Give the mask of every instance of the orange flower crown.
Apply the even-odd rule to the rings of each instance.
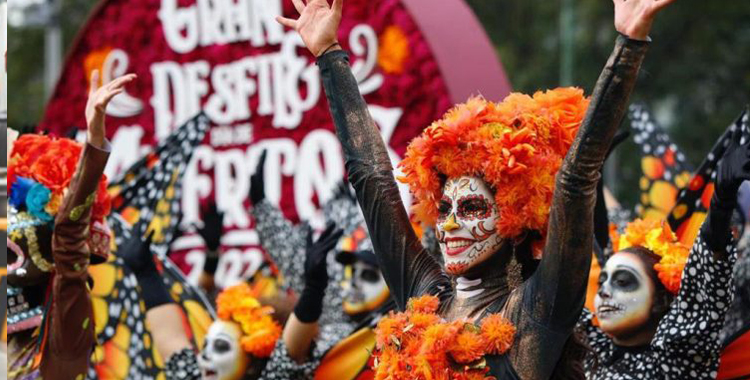
[[[53,137],[35,134],[26,134],[19,137],[13,144],[8,170],[7,184],[13,198],[20,207],[26,207],[22,194],[12,194],[16,191],[27,193],[28,187],[37,184],[43,186],[46,190],[45,198],[36,200],[37,210],[31,210],[32,215],[44,219],[53,218],[57,213],[65,192],[73,178],[83,149],[82,145],[70,139]],[[107,185],[107,176],[102,175],[92,209],[92,222],[104,220],[111,210],[111,198],[106,189]]]
[[[512,346],[515,334],[515,326],[498,314],[489,315],[477,326],[465,320],[449,322],[444,321],[436,314],[439,304],[438,298],[433,296],[423,296],[410,299],[406,311],[402,313],[392,313],[380,320],[376,330],[376,349],[374,357],[375,380],[390,379],[394,380],[409,379],[417,380],[432,379],[460,380],[467,379],[486,379],[489,369],[483,359],[484,355],[497,355],[505,353]]]
[[[500,216],[497,223],[498,232],[507,237],[516,237],[526,230],[536,230],[545,235],[556,175],[584,117],[589,101],[579,88],[558,88],[530,96],[517,93],[510,94],[501,103],[494,103],[479,97],[472,98],[448,111],[441,120],[436,121],[410,143],[404,159],[399,165],[404,174],[399,180],[408,184],[415,198],[413,210],[419,221],[433,226],[437,218],[438,204],[442,194],[441,177],[479,176],[494,189]]]
[[[689,257],[690,249],[678,240],[668,223],[652,218],[646,219],[637,219],[629,224],[622,235],[613,232],[613,251],[617,252],[633,246],[638,246],[648,249],[661,258],[654,267],[662,284],[672,293],[676,294],[679,290],[681,282],[682,273]]]
[[[244,351],[258,358],[268,358],[272,353],[277,341],[281,335],[282,327],[270,316],[275,310],[269,306],[262,306],[256,298],[256,293],[246,282],[225,289],[217,296],[217,313],[219,318],[226,321],[237,323],[241,328],[243,335],[239,341]]]

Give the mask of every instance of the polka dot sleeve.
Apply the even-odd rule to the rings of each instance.
[[[200,380],[201,376],[200,369],[197,362],[197,358],[195,352],[190,348],[186,348],[171,355],[165,366],[165,376],[167,380]]]
[[[661,369],[667,378],[715,378],[719,361],[720,347],[719,334],[722,328],[726,311],[732,300],[732,267],[736,259],[736,248],[732,245],[727,260],[715,259],[701,233],[696,240],[683,272],[680,290],[669,312],[661,321],[652,344],[653,349],[657,351]]]

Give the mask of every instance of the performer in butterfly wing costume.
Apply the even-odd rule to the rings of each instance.
[[[83,147],[71,140],[35,135],[24,136],[15,141],[9,169],[9,183],[11,190],[11,222],[9,228],[8,246],[10,254],[8,301],[18,305],[9,315],[10,355],[9,377],[84,379],[88,371],[90,355],[94,347],[94,319],[88,283],[88,268],[90,263],[102,262],[109,252],[109,233],[104,219],[111,209],[103,173],[109,154],[109,144],[105,137],[105,110],[110,100],[122,91],[125,85],[135,79],[135,75],[126,75],[100,87],[98,71],[92,74],[89,98],[86,108],[87,142]]]

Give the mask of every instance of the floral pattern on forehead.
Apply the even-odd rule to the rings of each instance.
[[[421,222],[431,226],[437,221],[444,188],[440,178],[458,179],[458,185],[468,185],[461,182],[461,177],[480,177],[492,191],[499,215],[496,222],[497,231],[504,237],[516,237],[528,230],[535,230],[545,234],[550,205],[554,188],[554,179],[580,125],[589,103],[582,90],[575,88],[558,88],[530,96],[516,93],[510,95],[498,104],[477,97],[455,107],[440,120],[436,121],[411,143],[400,166],[404,174],[399,180],[408,184],[415,198],[414,213]]]

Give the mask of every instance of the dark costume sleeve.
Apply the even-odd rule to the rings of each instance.
[[[255,219],[257,232],[262,246],[279,268],[291,288],[295,293],[300,294],[304,287],[303,279],[304,269],[304,261],[307,237],[311,232],[309,225],[302,223],[296,226],[286,219],[281,210],[266,199],[253,206],[251,212]]]
[[[522,378],[548,378],[556,362],[546,359],[535,363],[528,358],[559,358],[563,346],[579,317],[584,304],[593,246],[593,212],[600,172],[613,138],[627,109],[629,96],[634,86],[639,68],[648,46],[648,42],[632,40],[620,35],[613,51],[595,86],[585,118],[556,178],[556,183],[549,219],[547,239],[541,263],[532,277],[512,296],[507,309],[518,330],[517,339],[510,351],[511,361]]]
[[[724,259],[716,257],[706,243],[705,231],[701,231],[694,244],[683,272],[679,292],[667,315],[661,320],[652,344],[660,358],[661,370],[666,378],[691,378],[712,379],[716,377],[721,349],[721,343],[719,337],[727,310],[732,301],[733,292],[732,281],[732,269],[738,252],[733,248]]]
[[[56,218],[52,243],[52,251],[55,267],[52,292],[53,303],[48,315],[46,340],[41,363],[41,376],[46,379],[83,379],[88,371],[89,359],[95,340],[93,312],[87,280],[90,253],[87,241],[91,217],[91,212],[100,180],[109,156],[109,145],[102,149],[86,144],[76,172]]]
[[[411,296],[434,292],[438,284],[446,281],[441,269],[422,246],[411,225],[392,172],[392,166],[385,145],[377,127],[369,114],[367,106],[358,89],[356,80],[351,71],[347,53],[339,50],[322,55],[318,61],[327,98],[338,136],[343,148],[349,179],[354,188],[368,228],[372,242],[386,281],[399,308],[404,309],[407,301]]]

